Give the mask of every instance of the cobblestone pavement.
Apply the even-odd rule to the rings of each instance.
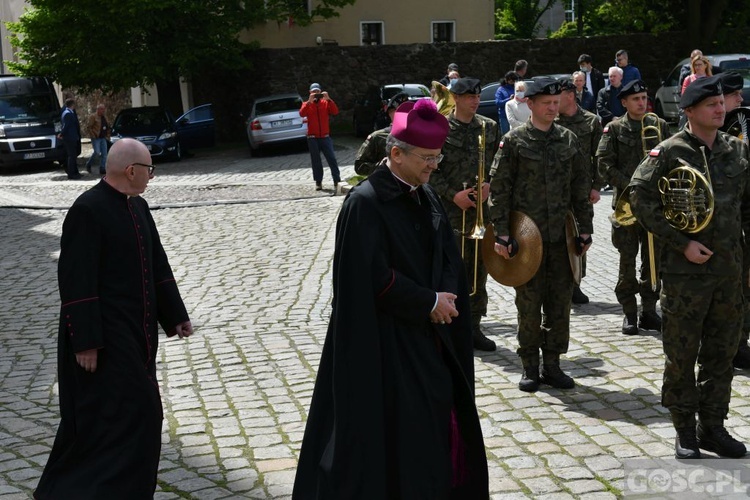
[[[157,209],[153,212],[197,333],[187,341],[162,339],[158,362],[165,412],[158,499],[288,498],[330,311],[334,223],[343,198],[331,196],[330,175],[326,167],[327,191],[315,192],[306,151],[277,151],[267,157],[251,158],[243,148],[202,153],[182,162],[158,164],[157,175],[144,197]],[[487,448],[492,498],[616,499],[625,489],[623,461],[639,458],[671,458],[674,435],[659,396],[663,360],[659,335],[651,331],[631,338],[620,335],[621,317],[613,292],[618,256],[609,241],[608,210],[611,194],[606,192],[597,208],[595,237],[583,286],[592,302],[572,310],[570,350],[562,366],[577,379],[577,388],[567,391],[545,388],[531,395],[516,389],[522,366],[516,354],[514,291],[489,281],[490,312],[484,323],[487,334],[498,343],[498,352],[476,355],[477,400]],[[29,498],[48,455],[58,421],[56,374],[56,329],[59,304],[55,273],[64,209],[95,180],[66,181],[61,170],[42,170],[0,175],[0,290],[0,498]],[[745,441],[750,441],[750,392],[745,374],[737,372],[728,426]],[[343,178],[353,175],[353,160],[358,140],[336,140]]]

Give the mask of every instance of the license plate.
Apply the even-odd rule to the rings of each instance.
[[[286,120],[272,121],[271,124],[272,127],[280,127],[289,126],[293,124],[293,120],[289,119]]]
[[[25,160],[32,159],[38,159],[45,158],[45,152],[36,152],[32,153],[26,153],[22,156]]]

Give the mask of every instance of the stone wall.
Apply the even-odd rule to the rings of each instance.
[[[423,44],[345,47],[324,45],[317,47],[286,49],[261,49],[247,54],[252,70],[232,72],[208,71],[194,80],[194,96],[196,104],[214,102],[220,137],[225,142],[244,138],[244,117],[253,98],[274,93],[297,91],[305,98],[311,81],[320,83],[340,107],[341,113],[331,122],[335,130],[345,131],[351,128],[353,107],[356,99],[362,96],[368,86],[392,83],[422,83],[428,85],[432,80],[441,78],[449,62],[457,62],[463,75],[479,78],[483,84],[498,80],[519,58],[529,61],[529,75],[568,73],[577,69],[577,57],[584,52],[593,57],[595,67],[605,72],[614,62],[615,52],[620,49],[628,50],[631,62],[639,68],[653,94],[669,71],[694,48],[685,33],[665,33],[657,35],[644,34],[578,38],[463,42],[440,44]],[[744,49],[730,48],[741,53]]]

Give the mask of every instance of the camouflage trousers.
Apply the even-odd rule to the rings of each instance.
[[[618,301],[622,305],[624,314],[637,314],[637,306],[636,295],[640,294],[643,311],[654,311],[656,303],[659,297],[659,283],[657,278],[657,291],[653,290],[651,285],[649,256],[647,240],[647,232],[638,223],[630,226],[613,227],[611,236],[613,244],[620,254],[618,280],[614,290]],[[641,260],[640,273],[637,276],[636,261],[640,249]],[[655,262],[658,262],[658,246],[655,240]]]
[[[662,392],[662,405],[670,410],[675,428],[694,426],[696,412],[704,423],[711,425],[723,424],[728,412],[733,374],[732,360],[735,355],[742,328],[744,303],[740,276],[690,275],[664,273],[662,277],[661,305],[663,325],[662,329],[665,364]],[[697,380],[695,374],[696,361],[699,367]]]
[[[517,352],[525,366],[539,365],[539,350],[557,355],[568,351],[570,324],[570,310],[574,283],[565,242],[553,243],[544,242],[542,260],[536,275],[528,282],[516,288],[516,303],[518,318],[518,335],[519,347]],[[545,315],[542,323],[542,311]]]
[[[743,245],[743,264],[742,281],[743,295],[745,299],[745,304],[743,325],[742,334],[740,339],[740,343],[747,343],[750,336],[750,249]]]
[[[470,297],[470,304],[473,327],[478,327],[482,317],[487,314],[488,297],[486,289],[487,278],[488,274],[483,262],[481,252],[481,248],[482,240],[476,240],[464,238],[459,234],[456,237],[459,248],[463,250],[463,260],[470,292],[474,292],[474,262],[478,241],[478,255],[476,277],[476,293]]]

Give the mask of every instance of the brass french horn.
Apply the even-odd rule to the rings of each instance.
[[[714,196],[708,163],[705,153],[705,146],[700,146],[704,161],[705,175],[682,159],[677,159],[681,165],[671,170],[667,175],[659,178],[658,185],[664,207],[664,215],[671,226],[678,230],[693,234],[700,232],[707,227],[711,220],[714,212]]]
[[[430,93],[433,101],[435,102],[439,112],[443,115],[447,117],[455,107],[455,101],[453,95],[447,87],[437,81],[433,81],[431,85]]]

